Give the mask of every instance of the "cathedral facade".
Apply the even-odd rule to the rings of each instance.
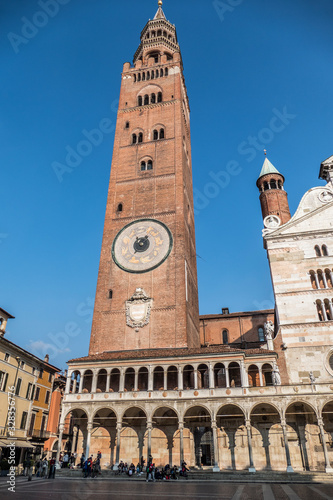
[[[141,32],[141,42],[134,56],[133,64],[124,63],[92,329],[88,357],[70,360],[60,422],[58,458],[66,422],[71,418],[71,450],[87,456],[102,451],[102,467],[116,467],[121,460],[135,463],[152,455],[156,465],[179,465],[184,459],[190,467],[208,467],[214,470],[311,470],[332,472],[333,439],[333,156],[321,164],[320,176],[328,185],[311,189],[304,195],[295,214],[291,218],[283,176],[266,158],[257,182],[264,223],[263,238],[270,265],[275,299],[275,310],[231,313],[225,308],[220,315],[199,316],[192,181],[190,113],[181,55],[175,27],[166,19],[160,0],[158,11]]]

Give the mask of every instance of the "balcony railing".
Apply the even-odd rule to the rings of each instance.
[[[50,437],[51,433],[50,431],[42,430],[37,430],[35,429],[31,430],[29,429],[27,433],[28,436],[33,438],[36,439],[43,439],[47,440]]]

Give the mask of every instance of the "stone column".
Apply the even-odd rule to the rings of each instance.
[[[71,379],[71,374],[68,373],[67,377],[66,382],[65,394],[69,394],[70,393]]]
[[[287,465],[287,472],[293,473],[294,471],[292,466],[291,463],[290,453],[288,439],[285,419],[281,419],[281,425],[283,433],[284,442],[285,446],[286,457]]]
[[[323,301],[321,301],[321,307],[323,316],[323,320],[325,321],[329,320],[327,318],[327,315],[325,305]]]
[[[319,418],[318,420],[318,424],[321,436],[322,443],[325,461],[325,469],[326,473],[331,473],[333,472],[333,468],[331,467],[329,459],[326,445],[326,441],[324,427],[322,418]]]
[[[147,421],[147,429],[148,433],[147,446],[147,465],[149,461],[149,457],[151,454],[151,439],[152,423],[151,421]]]
[[[196,367],[194,370],[194,389],[197,390],[198,388],[198,371]]]
[[[262,370],[262,366],[259,367],[259,371],[260,387],[262,387],[264,385],[263,382]]]
[[[75,394],[76,392],[77,384],[77,380],[76,376],[73,380],[73,384],[72,393]]]
[[[78,430],[78,429],[75,425],[73,429],[72,445],[71,450],[71,454],[75,453],[75,447],[77,438]]]
[[[59,462],[59,458],[61,450],[62,444],[62,440],[64,428],[64,424],[60,424],[59,427],[59,436],[57,449],[56,460],[57,464]]]
[[[332,303],[330,299],[328,299],[329,301],[329,307],[331,318],[332,321],[333,319],[333,307]]]
[[[98,380],[97,370],[93,370],[93,376],[91,389],[91,393],[96,393],[97,387],[97,378]]]
[[[328,286],[328,285],[325,272],[324,270],[323,273],[322,272],[324,286],[327,290]]]
[[[333,271],[330,271],[330,276],[332,285],[333,287]]]
[[[249,458],[250,465],[249,466],[249,472],[251,472],[255,473],[256,471],[253,461],[252,439],[251,434],[251,425],[250,420],[246,420],[246,425],[248,442]]]
[[[84,371],[82,375],[82,372],[80,372],[80,376],[79,389],[79,393],[82,393],[83,385],[84,375]]]
[[[111,369],[107,369],[106,387],[105,392],[108,393],[109,393],[110,387],[110,383]]]
[[[167,369],[164,368],[164,380],[163,385],[165,392],[167,389]]]
[[[138,369],[135,369],[134,384],[134,391],[137,391],[138,387]]]
[[[148,391],[153,391],[153,368],[150,364],[149,366],[148,375]]]
[[[212,430],[213,437],[214,457],[214,461],[213,472],[220,472],[219,463],[219,453],[218,444],[217,429],[217,425],[215,420],[212,420],[211,426]]]
[[[209,387],[210,389],[214,389],[215,388],[214,377],[214,373],[212,363],[209,363]]]
[[[179,421],[178,427],[179,431],[180,445],[180,467],[184,459],[184,444],[183,437],[184,423],[183,421]]]
[[[241,360],[240,363],[241,382],[242,387],[248,387],[248,378],[247,373],[245,369],[245,367],[244,360]]]
[[[226,387],[229,388],[230,386],[229,371],[229,363],[227,364],[225,364],[225,368],[226,380]]]
[[[119,388],[119,392],[124,392],[125,377],[124,373],[124,369],[123,366],[120,370],[120,379]]]
[[[122,422],[117,422],[116,427],[117,432],[116,451],[116,459],[115,463],[113,467],[113,470],[117,470],[118,468],[119,463],[120,459],[120,443],[122,426]]]
[[[320,287],[320,286],[317,273],[315,271],[314,276],[317,289],[321,288]]]
[[[90,447],[91,437],[91,432],[93,428],[93,424],[92,423],[88,423],[87,426],[87,433],[86,448],[86,452],[85,454],[87,459],[89,456]]]
[[[178,387],[179,391],[183,391],[183,375],[182,366],[178,366]]]

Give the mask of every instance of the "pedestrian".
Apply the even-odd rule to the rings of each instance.
[[[42,472],[41,477],[44,477],[42,478],[46,479],[48,470],[48,462],[46,458],[47,457],[45,457],[42,462]]]
[[[31,456],[29,455],[26,461],[26,471],[25,475],[29,476],[28,477],[28,481],[31,481],[32,479],[33,470],[34,462]]]
[[[51,458],[50,463],[49,473],[48,478],[51,479],[51,478],[54,479],[55,477],[55,472],[56,468],[55,466],[56,462],[55,458]]]
[[[85,455],[83,452],[80,459],[80,466],[83,470],[84,467],[85,459]]]
[[[63,468],[67,468],[68,467],[69,459],[68,453],[66,452],[63,458],[63,465],[62,463]]]

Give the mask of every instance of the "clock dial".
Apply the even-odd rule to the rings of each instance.
[[[141,219],[133,222],[124,227],[117,235],[112,246],[112,257],[114,261],[119,267],[125,271],[135,273],[142,273],[150,271],[154,269],[163,263],[171,252],[173,241],[171,233],[169,229],[165,224],[153,219]]]

